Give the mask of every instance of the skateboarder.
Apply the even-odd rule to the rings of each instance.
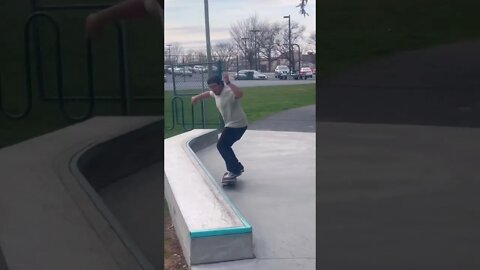
[[[225,126],[217,143],[217,148],[225,162],[227,170],[223,177],[222,182],[224,184],[234,183],[237,177],[244,172],[244,167],[238,160],[231,146],[242,137],[246,130],[248,123],[247,118],[240,104],[240,98],[242,98],[243,94],[239,87],[230,82],[228,73],[223,75],[223,79],[219,76],[214,76],[208,79],[207,82],[209,90],[191,98],[192,104],[196,104],[200,99],[214,98],[215,100],[216,106],[223,118]]]

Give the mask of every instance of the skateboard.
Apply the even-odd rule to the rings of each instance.
[[[235,186],[236,182],[237,182],[237,178],[236,177],[232,179],[227,179],[229,180],[222,178],[221,182],[223,187],[230,186]],[[228,173],[225,173],[224,176],[225,177]]]

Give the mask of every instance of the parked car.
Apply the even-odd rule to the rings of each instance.
[[[300,70],[299,74],[299,78],[302,79],[302,78],[306,80],[308,78],[313,78],[313,73],[310,67],[302,67]]]
[[[190,76],[190,78],[193,74],[191,70],[190,71],[191,67],[184,66],[182,67],[174,67],[174,71],[175,75]]]
[[[237,80],[247,80],[251,79],[256,80],[265,80],[269,77],[255,70],[240,70],[234,75],[234,79]]]
[[[193,72],[196,73],[205,73],[207,72],[207,68],[205,66],[199,65],[194,65],[193,68]]]
[[[238,72],[234,74],[234,80],[246,80],[247,78],[246,70],[242,70],[238,71]]]
[[[169,65],[164,65],[164,73],[167,74],[172,74],[172,67]]]
[[[282,79],[286,78],[290,71],[289,67],[285,65],[278,65],[275,69],[275,77],[281,79]]]
[[[253,73],[254,71],[254,79],[259,80],[264,80],[268,79],[268,76],[264,74],[254,70]]]

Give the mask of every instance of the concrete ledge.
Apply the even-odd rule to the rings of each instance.
[[[95,190],[98,190],[141,169],[163,160],[163,121],[158,121],[127,133],[100,143],[83,152],[78,159],[78,168]]]
[[[216,142],[218,133],[214,130],[193,130],[165,140],[165,196],[169,205],[169,209],[187,262],[191,265],[227,261],[253,258],[252,228],[249,224],[228,198],[194,153]]]
[[[118,180],[136,172],[157,162],[163,161],[163,133],[164,121],[156,121],[118,136],[90,146],[79,152],[71,158],[70,165],[70,171],[76,180],[81,184],[83,189],[95,207],[90,213],[93,226],[100,230],[99,236],[102,240],[108,243],[118,241],[118,244],[127,249],[131,256],[142,269],[155,269],[149,261],[131,238],[129,234],[104,202],[98,193],[102,189]],[[112,245],[112,252],[116,252],[116,256],[123,256],[122,251]],[[102,229],[103,219],[110,228],[106,231]]]
[[[158,137],[157,145],[152,145],[153,139],[137,143],[139,152],[149,145],[154,148],[162,143],[161,134],[157,132],[163,124],[160,117],[98,117],[0,150],[0,171],[2,172],[0,184],[0,244],[9,270],[44,269],[98,270],[137,269],[153,269],[98,196],[95,190],[79,169],[78,163],[84,153],[83,160],[84,166],[95,160],[99,162],[99,157],[127,161],[133,157],[128,154],[135,154],[134,147],[128,148],[128,142],[134,143],[137,138]],[[134,166],[114,170],[113,166],[105,169],[110,170],[114,176],[110,180],[138,169],[141,161]],[[161,146],[142,162],[148,163],[161,156]],[[92,169],[89,175],[95,176],[94,172],[102,170]],[[125,157],[115,157],[119,152]],[[121,152],[124,146],[130,150]]]

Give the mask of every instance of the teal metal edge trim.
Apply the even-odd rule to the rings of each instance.
[[[238,227],[226,228],[216,229],[206,230],[192,231],[190,232],[190,236],[192,239],[195,238],[209,237],[218,236],[234,235],[239,234],[247,234],[252,232],[252,228],[250,226],[247,226],[243,227]]]
[[[233,234],[250,233],[252,232],[252,227],[241,213],[226,195],[223,190],[221,190],[210,173],[199,159],[193,150],[191,149],[190,144],[192,142],[203,136],[207,136],[212,133],[216,133],[218,131],[214,130],[204,134],[199,137],[191,139],[186,142],[186,148],[189,150],[193,157],[199,164],[207,175],[212,184],[216,187],[218,191],[223,197],[223,198],[232,209],[242,223],[243,227],[228,228],[208,230],[194,231],[190,233],[191,238],[210,236],[223,235]]]

